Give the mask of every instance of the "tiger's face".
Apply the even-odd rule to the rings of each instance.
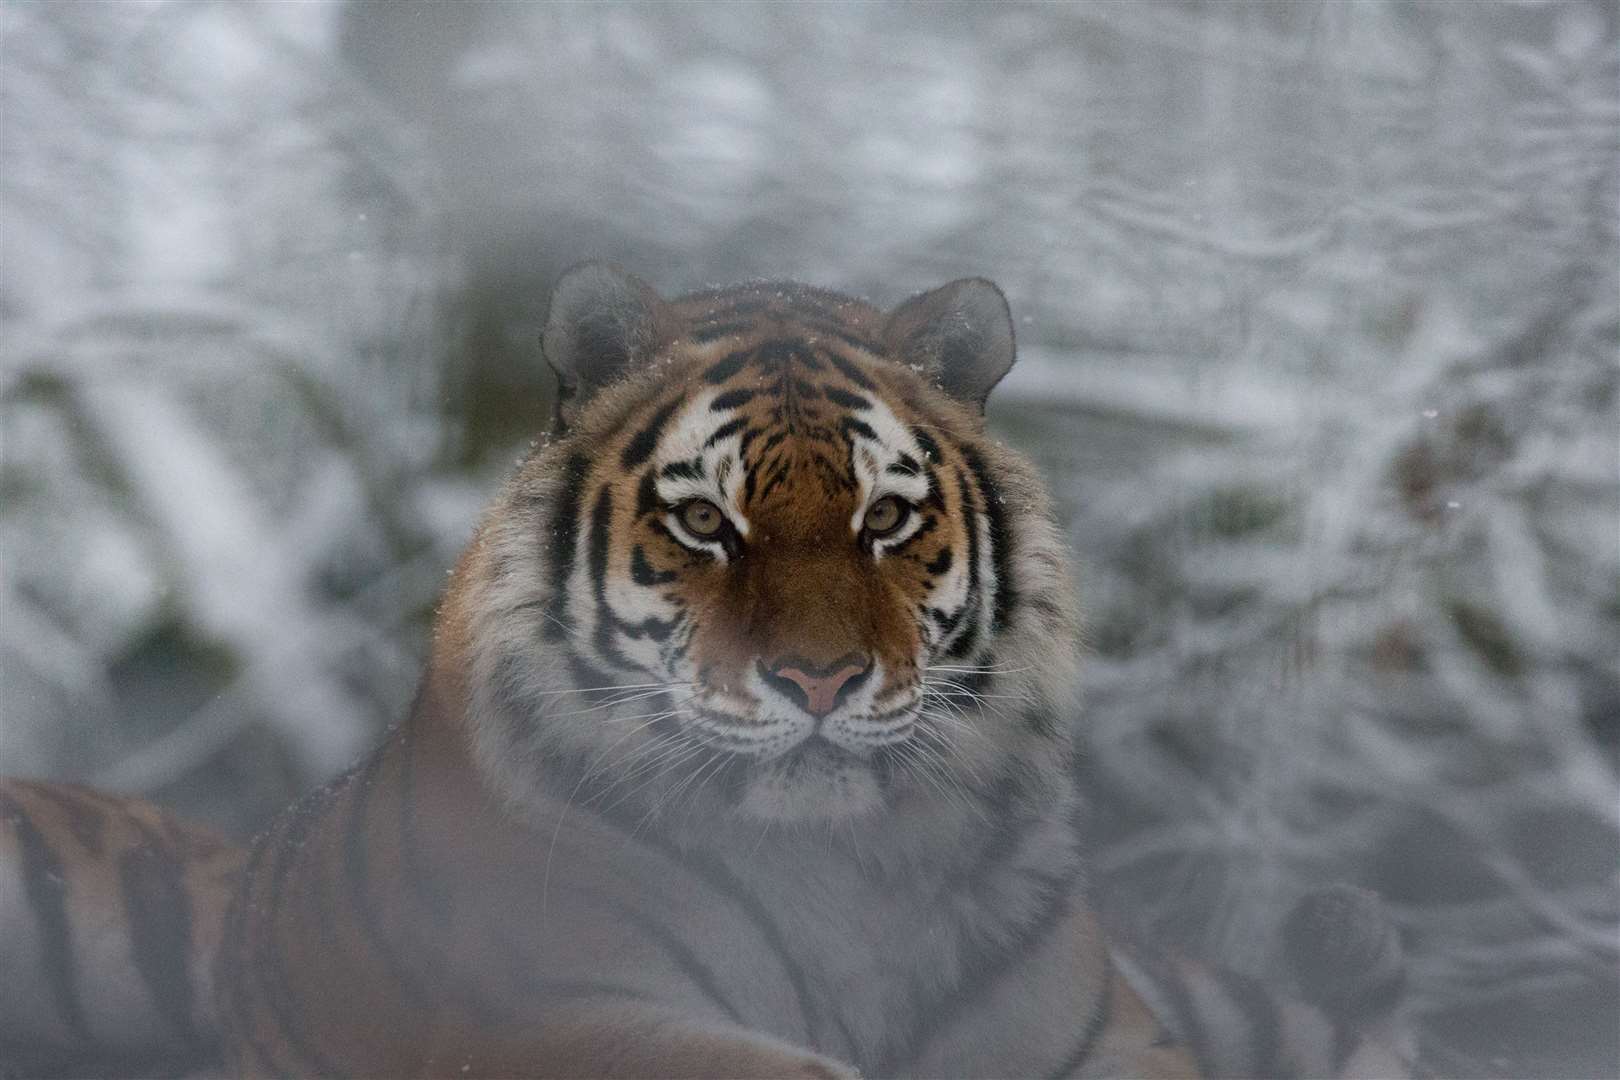
[[[622,458],[625,511],[611,514],[600,596],[591,596],[595,660],[608,670],[634,669],[685,688],[675,720],[713,747],[751,762],[740,805],[765,816],[859,811],[879,798],[880,757],[915,737],[927,667],[976,632],[978,589],[971,588],[972,532],[982,514],[971,482],[951,474],[946,455],[926,429],[934,422],[905,402],[926,392],[914,374],[883,371],[879,362],[843,341],[817,349],[814,330],[789,315],[703,347],[681,350],[666,369],[672,387],[641,410]]]
[[[767,822],[857,818],[1003,781],[1063,742],[1054,719],[1072,671],[1073,628],[1059,548],[1028,464],[985,438],[979,406],[1012,361],[1011,326],[1001,294],[986,282],[957,282],[886,315],[854,300],[800,287],[754,286],[663,302],[638,282],[597,266],[555,296],[546,349],[572,396],[565,435],[526,463],[483,532],[472,643],[488,767],[512,783],[524,759],[572,760],[584,784],[654,812],[701,806]]]

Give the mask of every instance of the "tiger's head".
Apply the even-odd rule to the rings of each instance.
[[[752,284],[665,301],[639,280],[598,263],[570,271],[555,288],[543,347],[561,385],[554,433],[521,466],[483,522],[441,611],[435,667],[460,670],[478,767],[512,800],[556,796],[559,775],[605,806],[629,807],[647,816],[811,822],[934,811],[1053,775],[1066,761],[1076,636],[1066,557],[1032,464],[985,435],[982,404],[1015,359],[1009,307],[994,284],[969,278],[917,296],[887,314],[852,298],[793,284]]]

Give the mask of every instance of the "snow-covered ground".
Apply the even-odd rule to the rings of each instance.
[[[998,430],[1045,464],[1070,527],[1090,626],[1083,771],[1095,796],[1096,884],[1105,902],[1196,951],[1264,971],[1277,912],[1307,883],[1359,880],[1392,900],[1409,935],[1414,1005],[1438,1070],[1503,1076],[1620,1074],[1620,13],[1614,3],[1298,3],[464,5],[5,4],[0,17],[0,767],[150,791],[241,832],[350,757],[405,706],[436,589],[482,498],[547,411],[535,342],[549,280],[580,257],[611,257],[670,291],[749,277],[792,276],[888,302],[951,277],[982,273],[1005,286],[1018,316],[1022,359],[990,410]]]

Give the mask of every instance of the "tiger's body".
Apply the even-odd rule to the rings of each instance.
[[[1373,1036],[1385,1010],[1364,1010],[1351,1026],[1231,979],[1173,972],[1115,956],[1085,901],[1070,758],[1076,627],[1063,545],[1034,467],[984,434],[981,403],[1014,360],[1006,302],[987,281],[959,281],[883,313],[852,299],[792,285],[757,285],[664,301],[628,275],[587,265],[558,285],[544,344],[564,390],[555,439],[535,451],[501,492],[457,568],[438,615],[431,657],[412,713],[367,761],[285,813],[256,844],[223,922],[213,1003],[229,1066],[240,1075],[847,1076],[1159,1075],[1385,1073],[1399,1064]],[[1385,952],[1342,950],[1362,1002],[1399,980]],[[1366,914],[1352,904],[1304,938],[1329,940]],[[8,819],[6,842],[22,846],[35,817],[25,800]]]

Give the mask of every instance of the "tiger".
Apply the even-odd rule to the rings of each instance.
[[[987,432],[984,403],[1015,362],[1014,325],[1005,295],[987,279],[959,279],[884,310],[849,296],[789,282],[754,283],[668,298],[618,267],[588,262],[555,285],[541,346],[559,387],[548,431],[501,488],[448,579],[414,705],[369,756],[280,815],[244,853],[141,805],[63,786],[9,783],[0,804],[0,881],[7,903],[4,1043],[146,1061],[178,1043],[238,1076],[671,1077],[1402,1075],[1408,1066],[1394,1020],[1403,972],[1397,935],[1375,896],[1344,887],[1307,895],[1284,927],[1298,977],[1292,998],[1240,976],[1171,959],[1106,930],[1088,901],[1075,769],[1079,620],[1065,542],[1036,466]]]

